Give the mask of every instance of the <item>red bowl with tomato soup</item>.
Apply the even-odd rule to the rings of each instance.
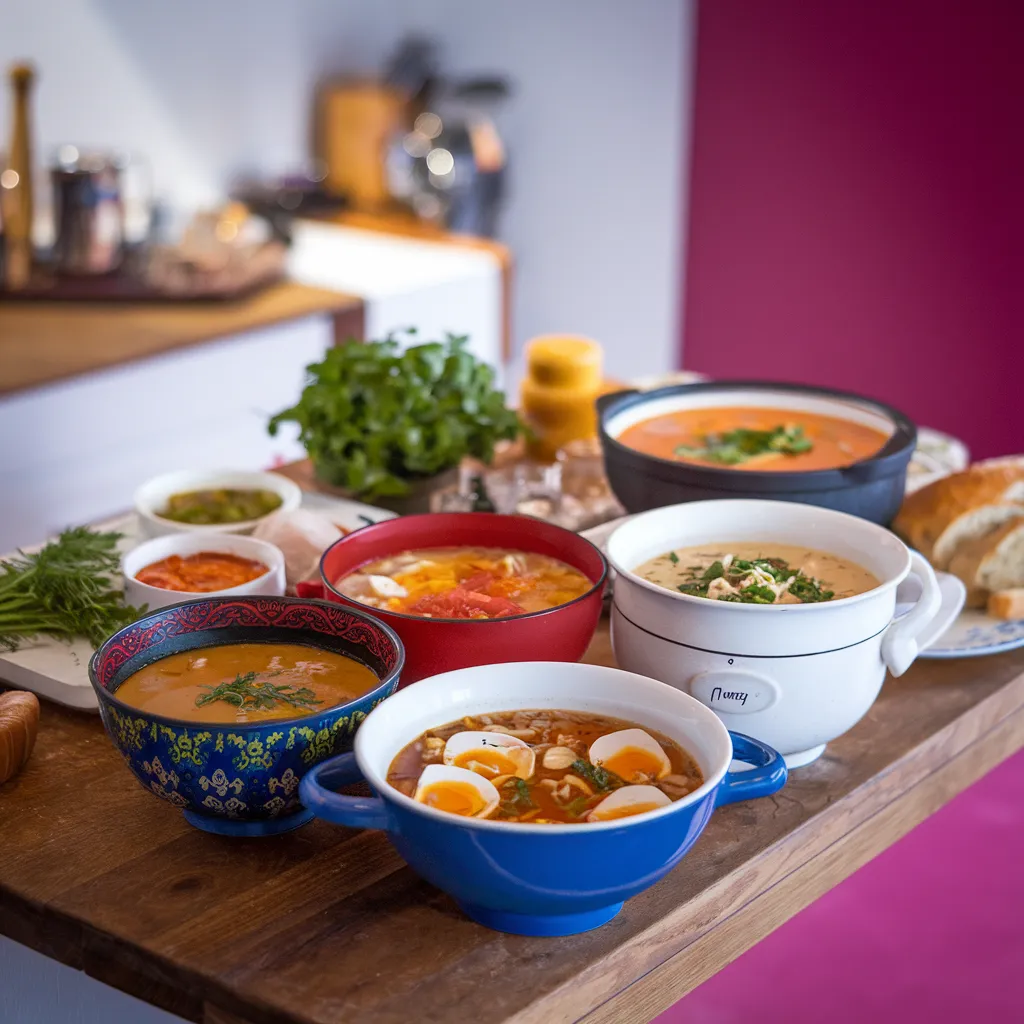
[[[604,556],[592,543],[567,530],[532,518],[487,513],[440,513],[400,517],[362,528],[336,541],[323,555],[320,568],[324,598],[368,612],[396,630],[407,651],[402,685],[439,673],[477,665],[521,661],[578,661],[586,651],[601,615],[603,593],[608,571]],[[445,603],[430,602],[431,617],[375,607],[343,594],[335,584],[370,563],[409,551],[467,546],[501,549],[553,557],[585,576],[588,585],[583,593],[569,601],[543,610],[515,613],[503,600],[460,590],[458,596],[450,596],[450,606],[460,614],[496,613],[494,618],[444,618]]]

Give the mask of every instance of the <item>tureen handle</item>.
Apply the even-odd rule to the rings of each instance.
[[[920,580],[922,587],[921,596],[908,614],[890,624],[882,640],[881,655],[885,664],[893,676],[900,676],[908,669],[920,652],[918,639],[940,611],[942,597],[939,585],[932,567],[918,551],[910,550],[911,570]]]
[[[317,816],[335,824],[367,829],[387,829],[390,824],[384,801],[376,797],[351,796],[334,792],[339,787],[365,780],[353,753],[346,753],[321,763],[313,768],[302,778],[299,791],[302,804]]]
[[[781,754],[766,744],[749,736],[729,730],[733,748],[733,759],[753,765],[750,770],[738,771],[728,771],[720,783],[715,796],[715,806],[770,795],[782,788],[788,777],[787,766]]]

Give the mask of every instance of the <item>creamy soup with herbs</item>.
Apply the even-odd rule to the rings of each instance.
[[[871,573],[856,563],[825,552],[798,546],[769,543],[735,542],[680,548],[662,554],[638,566],[634,572],[643,578],[662,587],[688,595],[733,602],[760,604],[792,604],[821,602],[853,596],[877,587],[880,581]]]
[[[358,698],[376,687],[380,680],[368,667],[343,655],[299,644],[237,643],[177,653],[154,662],[130,676],[115,691],[116,698],[142,711],[188,721],[231,724],[257,723],[272,719],[289,719],[317,713]]]
[[[405,795],[436,809],[464,816],[539,825],[592,823],[631,816],[664,807],[698,789],[705,781],[699,765],[686,750],[660,733],[619,719],[581,712],[544,709],[484,714],[468,717],[428,730],[400,751],[389,768],[387,781]]]
[[[627,428],[618,438],[619,442],[638,451],[661,458],[727,468],[767,471],[803,471],[843,467],[874,455],[884,446],[887,436],[880,431],[850,420],[794,410],[746,407],[683,410],[650,418]]]

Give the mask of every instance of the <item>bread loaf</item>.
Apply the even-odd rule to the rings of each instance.
[[[998,619],[1024,619],[1024,588],[1015,588],[990,595],[987,606],[988,614]]]
[[[949,571],[963,581],[968,590],[968,605],[976,607],[985,607],[988,593],[1024,586],[1024,507],[1017,515],[992,531],[960,545],[949,563]]]
[[[26,763],[31,755],[38,731],[40,709],[38,700],[34,694],[22,691],[0,692],[0,785],[14,777]]]
[[[1024,457],[1015,457],[976,464],[966,471],[943,478],[908,496],[893,524],[893,528],[908,544],[921,552],[936,569],[945,570],[960,547],[995,530],[1024,513]]]

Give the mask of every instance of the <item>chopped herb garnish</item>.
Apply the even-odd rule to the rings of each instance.
[[[813,603],[831,600],[834,596],[834,592],[830,590],[823,590],[819,581],[798,574],[789,588],[790,593],[804,603]]]
[[[820,581],[803,574],[799,568],[790,567],[783,559],[771,558],[749,560],[734,558],[725,566],[724,560],[716,560],[709,566],[691,566],[683,572],[688,573],[676,587],[679,592],[686,595],[708,598],[711,583],[719,579],[725,580],[727,587],[716,587],[713,599],[739,603],[771,604],[776,603],[784,585],[789,582],[788,593],[801,602],[808,603],[832,600],[835,595],[833,591],[825,589]]]
[[[593,765],[589,762],[581,758],[572,763],[570,770],[588,782],[596,788],[603,791],[614,789],[625,785],[625,781],[615,774],[599,766]]]
[[[780,425],[771,430],[756,430],[742,428],[722,433],[707,434],[702,437],[703,445],[698,447],[683,445],[676,448],[675,452],[677,456],[702,459],[711,462],[729,466],[741,464],[759,456],[772,454],[795,455],[810,451],[814,445],[799,425]]]
[[[591,798],[584,795],[580,795],[568,803],[564,808],[565,812],[574,817],[579,817],[588,808]]]
[[[530,790],[526,780],[516,777],[512,777],[504,782],[501,787],[503,799],[499,806],[501,813],[508,817],[517,817],[526,811],[536,806],[530,795]]]
[[[670,551],[667,556],[668,560],[673,564],[678,564],[679,560],[678,555],[674,551]]]
[[[529,786],[524,779],[518,777],[514,777],[504,782],[502,789],[512,787],[515,791],[508,800],[512,805],[520,805],[526,808],[531,808],[535,806],[530,794]]]
[[[273,710],[279,702],[309,711],[324,702],[316,697],[316,692],[306,687],[298,688],[287,685],[279,685],[268,682],[257,682],[257,673],[250,672],[243,675],[237,675],[234,681],[213,686],[202,686],[209,692],[199,695],[195,701],[195,707],[202,707],[216,701],[223,701],[243,712],[250,711]]]
[[[715,579],[722,578],[725,574],[724,566],[722,561],[715,561],[705,570],[701,578],[704,582],[709,582]]]

